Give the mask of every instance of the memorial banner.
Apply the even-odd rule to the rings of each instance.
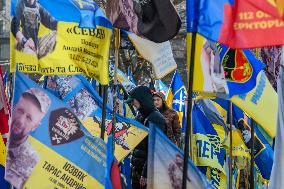
[[[51,91],[64,101],[65,103],[69,105],[77,117],[81,120],[83,124],[86,128],[93,136],[100,137],[101,128],[102,106],[102,99],[99,95],[93,88],[89,82],[81,75],[75,76],[56,76],[48,77],[46,88]],[[148,129],[140,123],[132,119],[127,118],[120,116],[118,113],[116,116],[117,122],[115,128],[114,140],[115,144],[115,156],[119,162],[125,158],[148,134]],[[106,134],[105,138],[111,134],[112,124],[112,109],[109,107],[107,107],[106,124],[105,126],[106,130]]]
[[[257,59],[250,50],[232,49],[228,47],[218,43],[213,42],[197,34],[196,42],[195,59],[194,71],[193,86],[193,90],[197,92],[204,93],[223,98],[230,97],[234,95],[248,92],[253,89],[256,84],[256,78],[258,74],[265,66],[262,62]],[[188,52],[190,52],[190,43],[188,43]],[[190,53],[188,53],[188,60],[190,60]],[[189,67],[189,61],[188,63],[188,69]]]
[[[40,87],[22,73],[16,72],[10,137],[8,143],[6,165],[5,179],[18,189],[25,188],[57,188],[74,189],[103,188],[106,168],[106,143],[99,138],[91,135],[85,128],[71,109],[53,95]]]
[[[155,125],[151,124],[150,126],[150,130],[148,150],[148,167],[147,172],[148,179],[147,183],[148,183],[147,189],[169,189],[176,188],[174,189],[182,188],[182,181],[183,159],[183,154],[179,148],[169,140],[167,136],[162,133]],[[202,174],[190,159],[188,161],[188,169],[187,188],[202,189],[214,189],[213,185],[211,185],[206,176]]]
[[[71,1],[65,0],[47,0],[39,1],[33,0],[29,1],[25,0],[12,0],[11,5],[11,17],[12,15],[10,44],[11,55],[11,71],[15,72],[17,63],[19,72],[32,73],[40,73],[44,75],[53,75],[84,74],[97,80],[102,84],[108,84],[109,80],[108,73],[108,58],[111,34],[112,34],[112,25],[103,14],[102,10],[93,2],[78,0]],[[84,16],[85,4],[92,10],[92,14],[88,16]],[[85,26],[84,22],[91,22],[88,26],[93,26],[90,28],[82,28],[78,26]]]

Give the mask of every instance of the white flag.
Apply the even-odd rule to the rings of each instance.
[[[134,34],[129,32],[128,35],[129,38],[135,47],[137,51],[143,58],[151,63],[153,69],[154,75],[156,79],[160,79],[176,69],[177,65],[173,56],[173,54],[170,42],[168,41],[161,43],[156,43],[146,39],[140,37]]]

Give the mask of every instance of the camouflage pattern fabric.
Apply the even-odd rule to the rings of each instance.
[[[35,150],[34,150],[28,142],[29,141],[25,141],[24,143],[17,147],[13,148],[9,148],[7,152],[6,166],[5,179],[10,182],[13,182],[15,187],[19,189],[22,188],[25,182],[31,174],[33,169],[37,163],[39,159],[39,157]]]
[[[56,31],[52,31],[52,32],[39,39],[38,52],[38,57],[39,59],[45,56],[49,53],[53,51],[55,47],[56,41],[56,33],[57,33]]]

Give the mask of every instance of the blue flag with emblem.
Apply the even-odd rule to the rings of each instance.
[[[178,71],[179,70],[176,70],[173,77],[168,93],[166,100],[167,105],[177,111],[180,121],[182,128],[182,132],[185,132],[186,124],[186,108],[185,101],[187,97],[187,92],[184,84],[182,80],[181,76]]]
[[[257,59],[251,51],[246,49],[245,50],[239,49],[233,49],[221,44],[213,42],[197,34],[196,41],[195,64],[194,68],[193,89],[196,92],[210,94],[210,96],[215,96],[224,98],[231,97],[238,94],[246,93],[250,91],[255,87],[258,74],[265,66],[261,61]],[[189,69],[189,63],[188,66]]]

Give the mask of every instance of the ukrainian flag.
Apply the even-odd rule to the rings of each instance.
[[[182,132],[185,132],[186,124],[186,107],[185,102],[187,98],[187,92],[184,84],[182,80],[181,76],[178,71],[179,70],[176,70],[173,77],[167,96],[166,101],[167,105],[177,111],[180,121],[182,128]]]

